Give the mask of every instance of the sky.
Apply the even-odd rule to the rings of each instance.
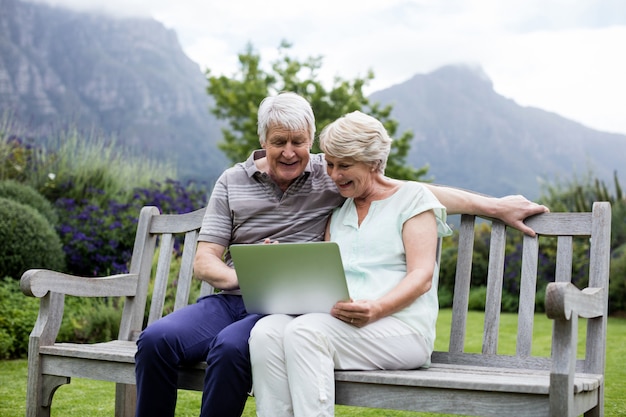
[[[250,42],[266,66],[278,56],[278,47],[283,39],[291,43],[290,54],[300,59],[323,56],[320,78],[330,88],[335,75],[348,80],[365,76],[370,69],[376,76],[364,90],[368,94],[408,80],[417,74],[426,74],[448,64],[466,64],[479,67],[492,80],[495,91],[523,106],[530,106],[553,112],[598,130],[626,134],[626,3],[622,0],[318,0],[314,1],[282,0],[31,0],[86,11],[99,11],[123,17],[151,17],[177,32],[183,51],[203,69],[210,69],[212,75],[232,76],[238,69],[237,57]]]

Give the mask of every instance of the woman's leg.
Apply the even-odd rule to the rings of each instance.
[[[334,370],[411,369],[417,368],[425,364],[429,358],[429,350],[422,337],[404,323],[392,317],[388,317],[362,328],[358,328],[336,319],[328,314],[307,314],[296,318],[287,325],[284,334],[284,349],[288,380],[295,416],[333,416],[335,399]]]
[[[275,314],[265,317],[257,322],[251,332],[249,342],[253,381],[253,386],[256,402],[257,417],[288,417],[293,416],[293,410],[285,366],[283,347],[283,332],[288,323],[293,320],[293,316]]]

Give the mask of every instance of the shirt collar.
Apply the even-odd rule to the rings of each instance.
[[[257,173],[261,173],[261,171],[256,167],[255,160],[260,159],[266,157],[266,153],[265,149],[260,149],[252,152],[248,159],[244,163],[244,167],[249,177],[251,177]],[[309,175],[313,171],[312,164],[312,159],[314,156],[312,153],[309,158],[309,161],[303,172],[304,173],[300,175]]]

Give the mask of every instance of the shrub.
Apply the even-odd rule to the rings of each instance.
[[[451,290],[447,287],[440,287],[438,290],[438,298],[439,308],[443,309],[446,308],[451,308],[453,304],[453,291]]]
[[[118,297],[110,298],[96,298],[74,297],[67,296],[65,300],[65,312],[61,328],[58,335],[57,340],[61,342],[92,343],[104,342],[110,340],[118,335],[123,306],[123,300]]]
[[[71,198],[59,198],[55,204],[61,217],[58,229],[67,258],[67,269],[73,274],[85,276],[97,276],[127,272],[133,248],[136,225],[141,207],[147,205],[154,205],[164,213],[185,213],[204,207],[206,191],[191,184],[184,185],[177,181],[169,180],[163,183],[154,182],[152,188],[136,188],[130,202],[119,201],[114,197],[95,189],[90,190],[90,198],[79,200]],[[177,241],[176,248],[181,243]]]
[[[61,342],[65,341],[91,343],[106,341],[117,335],[122,312],[121,302],[119,298],[81,298],[68,296],[65,300],[64,315],[57,339]],[[22,293],[16,280],[8,277],[0,279],[0,333],[0,359],[22,358],[27,356],[28,348],[28,339],[37,318],[39,307],[39,299],[26,296]]]
[[[39,304],[37,299],[25,296],[21,291],[19,287],[19,282],[9,277],[0,279],[0,316],[0,359],[17,358],[26,356],[28,349],[28,338],[37,317]]]
[[[67,268],[70,273],[88,277],[127,272],[127,264],[130,259],[133,245],[133,236],[135,231],[138,212],[132,209],[129,204],[121,204],[112,200],[104,206],[88,201],[76,201],[72,199],[62,198],[56,201],[56,206],[61,215],[61,221],[58,229],[59,235],[63,243],[63,249],[67,257]]]
[[[486,306],[487,287],[482,286],[475,288],[471,288],[468,301],[468,310],[473,311],[484,311]]]
[[[0,248],[0,270],[4,276],[19,277],[26,270],[32,268],[44,268],[58,270],[63,270],[65,266],[65,257],[59,236],[51,225],[38,211],[31,207],[5,198],[0,198],[0,240],[3,244]]]
[[[29,185],[23,184],[13,180],[0,181],[0,196],[32,207],[34,208],[45,217],[52,226],[56,226],[58,223],[58,215],[52,204],[42,195]]]
[[[612,255],[610,272],[609,293],[609,314],[622,314],[626,312],[626,244],[624,244],[617,249],[616,249]]]
[[[7,126],[0,123],[0,180],[13,179],[21,182],[26,181],[34,174],[36,174],[35,161],[39,160],[43,153],[41,148],[33,144],[33,140],[26,140],[18,135],[8,133]]]

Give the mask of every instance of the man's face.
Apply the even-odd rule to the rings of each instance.
[[[309,132],[305,130],[301,130],[293,131],[280,126],[273,126],[268,129],[265,143],[263,147],[266,151],[266,155],[268,166],[268,173],[272,179],[276,182],[283,191],[290,185],[292,181],[302,174],[309,161],[311,144]]]

